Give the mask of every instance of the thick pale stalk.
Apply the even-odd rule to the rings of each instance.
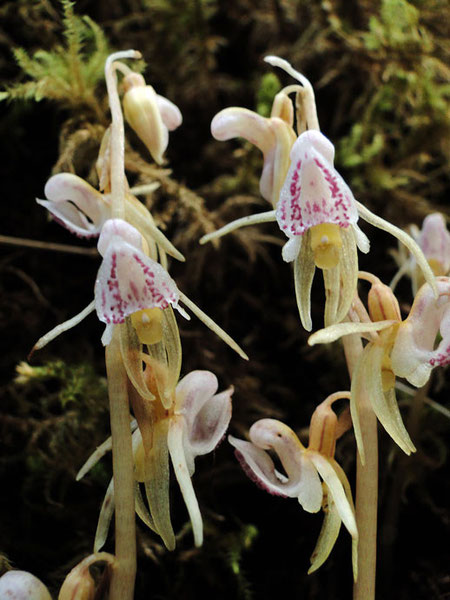
[[[358,549],[358,578],[354,586],[353,600],[375,600],[375,592],[377,533],[378,479],[378,447],[377,420],[368,395],[364,394],[355,400],[359,403],[359,409],[361,433],[365,450],[365,466],[362,465],[359,455],[357,455],[356,506],[356,518],[359,536]],[[363,349],[360,335],[350,335],[343,338],[344,349],[350,376]]]
[[[134,585],[136,570],[136,545],[134,485],[132,443],[130,424],[130,416],[127,389],[127,377],[121,356],[118,337],[119,331],[115,326],[111,342],[106,348],[106,366],[108,381],[108,388],[110,407],[110,417],[112,440],[113,472],[115,503],[115,550],[116,564],[113,568],[109,596],[109,600],[132,600],[134,595]]]

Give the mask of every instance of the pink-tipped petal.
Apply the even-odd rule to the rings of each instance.
[[[235,447],[235,454],[247,476],[253,481],[262,489],[273,495],[278,495],[284,497],[297,497],[298,493],[298,480],[293,485],[287,482],[285,477],[278,473],[275,468],[274,464],[268,453],[249,442],[237,439],[230,435],[227,440]]]
[[[358,213],[352,192],[329,160],[332,155],[331,143],[323,135],[316,131],[307,131],[300,135],[291,150],[291,164],[284,183],[277,208],[277,220],[280,227],[288,237],[302,235],[311,227],[324,223],[334,223],[345,229],[358,221]]]
[[[109,203],[102,194],[81,178],[71,173],[60,173],[50,178],[45,187],[45,193],[47,200],[37,200],[38,204],[45,207],[52,215],[55,220],[75,234],[81,237],[93,237],[98,236],[105,221],[109,218],[111,210]]]
[[[433,368],[450,364],[450,279],[446,277],[438,277],[436,281],[438,292],[438,300],[429,284],[423,285],[416,296],[408,318],[400,324],[391,355],[392,369],[397,376],[404,377],[413,385],[420,387],[424,385],[428,379]],[[434,348],[436,337],[439,332],[442,338],[438,346]]]

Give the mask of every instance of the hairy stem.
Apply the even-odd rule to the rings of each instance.
[[[365,393],[355,400],[359,405],[361,433],[365,450],[365,465],[363,465],[358,454],[357,458],[356,497],[356,518],[359,536],[358,547],[358,578],[354,585],[353,600],[374,600],[375,594],[377,533],[378,481],[378,447],[377,420],[370,403],[369,396]],[[360,335],[350,335],[343,338],[344,349],[350,376],[351,376],[363,349]]]
[[[116,563],[113,569],[110,588],[109,600],[132,600],[134,595],[134,585],[136,570],[136,549],[134,483],[133,468],[132,442],[130,426],[130,417],[127,388],[127,375],[121,358],[118,327],[115,327],[111,342],[106,348],[106,366],[108,381],[108,388],[110,407],[110,417],[112,440],[113,472],[115,503],[115,549]]]

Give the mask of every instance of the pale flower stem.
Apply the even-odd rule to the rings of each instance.
[[[377,532],[378,482],[378,447],[377,420],[368,396],[365,394],[356,400],[359,405],[361,432],[365,450],[365,465],[363,466],[357,452],[356,499],[356,518],[359,536],[358,547],[358,579],[354,585],[353,600],[375,600]],[[351,376],[363,349],[360,335],[350,335],[343,338],[344,350],[350,375]]]
[[[130,417],[127,388],[127,375],[121,358],[118,335],[120,331],[115,326],[111,342],[106,348],[106,366],[108,381],[108,388],[110,407],[110,417],[112,440],[113,472],[115,503],[115,551],[116,563],[113,569],[110,587],[109,600],[133,600],[136,569],[136,551],[135,510],[132,441],[130,426]]]
[[[105,68],[105,77],[108,95],[112,121],[111,130],[111,156],[110,173],[112,205],[112,218],[118,218],[123,219],[125,211],[125,182],[124,159],[124,125],[117,85],[116,71],[117,65],[113,62],[119,59],[134,58],[141,58],[141,54],[134,50],[128,50],[111,54],[106,61]]]
[[[313,87],[307,78],[293,68],[288,61],[275,56],[267,56],[263,59],[273,66],[276,66],[282,69],[301,83],[305,91],[304,102],[303,102],[308,129],[311,129],[320,131],[320,129],[317,112]]]

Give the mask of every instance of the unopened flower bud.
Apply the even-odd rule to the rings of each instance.
[[[109,566],[113,566],[115,562],[114,556],[105,552],[100,552],[88,556],[72,569],[65,579],[59,592],[58,600],[94,600],[95,597],[96,587],[94,580],[89,571],[90,566],[98,562],[106,562]]]
[[[11,570],[4,574],[0,579],[0,598],[3,600],[52,600],[51,596],[46,586],[35,576],[28,572],[17,570]]]
[[[163,161],[163,154],[168,144],[168,131],[176,128],[182,123],[182,117],[178,108],[170,101],[156,94],[152,86],[146,85],[143,77],[136,73],[131,73],[124,78],[123,84],[125,91],[123,102],[124,114],[128,123],[146,146],[155,161],[160,165]]]
[[[285,93],[281,92],[275,96],[272,107],[271,117],[277,117],[285,121],[288,125],[293,126],[294,116],[293,105],[289,97]]]
[[[370,318],[374,322],[388,320],[401,321],[401,315],[398,301],[390,287],[379,281],[372,285],[368,295],[368,305]]]
[[[330,457],[334,456],[336,441],[336,432],[338,420],[336,413],[332,409],[331,405],[335,398],[334,395],[329,397],[317,406],[311,418],[309,432],[309,442],[308,449],[316,451],[325,456]]]

